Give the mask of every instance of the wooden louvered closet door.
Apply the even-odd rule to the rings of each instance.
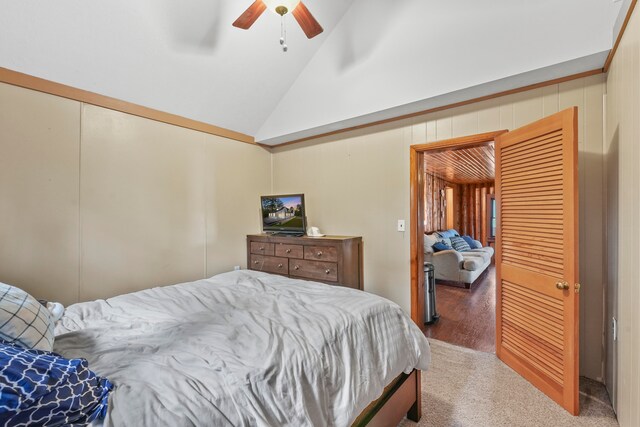
[[[496,247],[497,298],[496,303],[496,351],[499,358],[546,394],[576,416],[579,412],[578,399],[579,353],[578,211],[577,148],[577,108],[571,108],[496,138],[496,200],[498,205]]]

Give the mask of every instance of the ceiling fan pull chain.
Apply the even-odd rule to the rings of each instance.
[[[286,28],[285,15],[281,15],[281,34],[280,43],[282,46],[283,52],[287,52],[288,51],[288,47],[286,43]]]
[[[284,18],[285,17],[281,16],[281,30],[280,45],[284,45],[285,41],[284,36]]]

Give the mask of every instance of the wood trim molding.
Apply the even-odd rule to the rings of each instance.
[[[440,152],[450,150],[455,150],[475,147],[487,145],[494,141],[496,137],[509,131],[505,130],[499,130],[490,132],[441,140],[431,143],[412,145],[411,148],[417,151],[422,152],[430,151],[431,152]]]
[[[9,84],[93,105],[177,126],[250,144],[255,144],[254,138],[248,135],[209,124],[153,109],[69,86],[26,74],[0,67],[0,82]]]
[[[332,131],[279,144],[274,145],[258,144],[266,148],[271,149],[282,147],[307,141],[370,127],[407,119],[436,112],[455,108],[484,101],[509,95],[536,89],[573,80],[603,73],[603,69],[600,68],[567,76],[517,88],[463,101],[399,116],[342,129]]]
[[[423,322],[424,302],[424,277],[423,268],[419,267],[423,265],[424,255],[422,250],[423,244],[424,223],[423,219],[424,213],[424,198],[421,192],[423,188],[424,178],[424,153],[415,149],[415,147],[410,147],[410,262],[411,268],[410,272],[411,290],[411,319],[422,329],[424,326]]]
[[[620,30],[613,47],[609,53],[607,57],[603,68],[603,72],[607,73],[610,67],[619,45],[626,29],[629,21],[631,17],[637,3],[637,0],[632,0],[623,23]]]

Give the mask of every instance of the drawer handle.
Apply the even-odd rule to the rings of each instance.
[[[323,254],[323,252],[322,251],[318,251],[317,253],[317,257],[321,257]]]
[[[300,266],[299,268],[299,265],[295,265],[294,268],[294,270],[299,270]]]
[[[264,251],[265,249],[265,247],[260,247],[259,249],[260,251]]]
[[[255,261],[254,262],[255,265],[259,264],[259,261],[257,260]]]
[[[330,274],[331,270],[330,269],[326,269],[325,272],[326,274]]]
[[[279,269],[283,267],[283,264],[281,263],[279,264],[278,264],[277,268],[279,268]]]
[[[286,253],[288,254],[291,253],[291,249],[286,249]]]

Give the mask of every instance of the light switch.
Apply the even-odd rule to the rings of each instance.
[[[405,230],[405,220],[401,220],[403,219],[399,220],[398,219],[397,230],[399,232],[404,232]]]

